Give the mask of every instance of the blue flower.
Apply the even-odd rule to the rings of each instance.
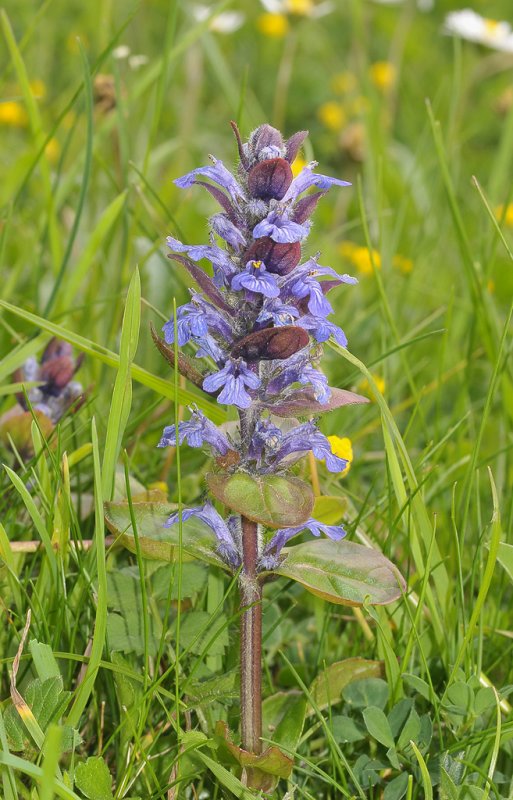
[[[238,227],[223,213],[214,214],[210,219],[210,223],[213,230],[222,238],[237,252],[239,252],[241,248],[245,246],[246,242],[244,235]]]
[[[226,280],[235,273],[236,269],[235,265],[227,252],[221,248],[214,244],[206,245],[185,245],[173,237],[168,236],[166,240],[168,247],[174,252],[184,252],[195,262],[206,259],[212,263],[214,270],[214,283],[218,286],[222,286],[226,285]]]
[[[286,366],[277,370],[272,377],[268,384],[267,389],[272,394],[279,393],[287,389],[293,384],[297,382],[305,385],[310,384],[313,389],[315,399],[321,404],[327,403],[331,395],[326,376],[321,372],[312,367],[309,358],[301,353],[287,360]]]
[[[233,201],[244,198],[244,193],[241,186],[229,170],[225,167],[223,163],[211,156],[213,164],[195,169],[180,178],[176,179],[174,183],[181,188],[188,188],[196,183],[196,176],[198,175],[209,178],[223,188],[227,190]]]
[[[204,358],[209,357],[218,364],[226,362],[226,352],[210,334],[207,335],[198,340],[197,339],[198,349],[196,353],[196,358]]]
[[[257,422],[252,436],[248,451],[250,458],[260,461],[266,453],[273,452],[279,449],[283,436],[281,429],[276,426],[270,419],[264,419]]]
[[[196,448],[202,447],[204,442],[212,447],[215,451],[221,455],[225,455],[229,450],[233,449],[225,435],[219,431],[215,424],[210,421],[199,409],[193,409],[190,420],[179,422],[178,429],[180,446],[186,438],[189,447]],[[162,437],[158,445],[160,447],[171,446],[176,447],[176,425],[173,424],[164,428]]]
[[[350,186],[350,182],[345,181],[320,174],[313,173],[313,169],[318,163],[314,161],[307,165],[292,182],[287,192],[283,198],[283,202],[295,200],[297,196],[313,186],[317,187],[322,191],[327,191],[334,185],[345,187]]]
[[[230,359],[221,370],[206,377],[203,383],[203,389],[208,392],[213,393],[222,387],[224,387],[217,398],[217,402],[235,406],[244,409],[250,407],[252,400],[245,387],[252,389],[257,389],[261,383],[260,379],[255,373],[248,369],[244,361],[238,361]]]
[[[214,533],[219,543],[218,548],[219,555],[232,567],[237,568],[241,562],[241,556],[235,543],[233,534],[229,526],[214,508],[211,503],[207,502],[204,506],[190,509],[184,509],[182,512],[182,520],[185,521],[192,517],[197,517],[209,527]],[[163,527],[171,527],[179,522],[179,512],[173,512]]]
[[[201,341],[211,329],[225,339],[231,341],[233,337],[231,326],[216,308],[205,300],[200,294],[194,292],[191,302],[178,307],[176,324],[178,336],[178,343],[181,347],[190,340]],[[174,343],[174,317],[172,317],[163,327],[165,341],[169,344]]]
[[[322,317],[333,313],[333,309],[331,305],[324,295],[321,285],[314,276],[309,275],[300,279],[289,285],[288,289],[291,295],[297,299],[302,299],[308,297],[308,308],[312,315]]]
[[[316,537],[320,537],[322,532],[329,538],[334,541],[339,541],[346,535],[346,531],[340,526],[327,525],[311,518],[304,523],[296,527],[280,529],[276,531],[272,538],[265,547],[260,560],[260,564],[263,569],[273,569],[277,567],[279,563],[279,555],[284,545],[292,538],[304,530],[308,530]]]
[[[267,236],[277,243],[291,243],[300,241],[308,235],[311,225],[309,221],[302,224],[290,220],[285,209],[280,210],[274,209],[259,223],[253,228],[253,238],[256,239]]]
[[[233,278],[231,284],[231,288],[236,291],[244,288],[250,291],[261,294],[265,297],[270,298],[275,298],[279,296],[280,292],[275,276],[267,271],[265,265],[262,261],[249,261],[243,271],[236,274]]]
[[[256,320],[257,323],[262,323],[273,322],[275,327],[293,324],[295,319],[299,317],[299,310],[294,306],[283,303],[280,299],[269,299],[264,301],[262,308]]]
[[[317,428],[314,422],[309,422],[292,429],[283,435],[279,449],[275,453],[273,457],[273,463],[277,463],[291,454],[307,452],[311,450],[316,458],[320,460],[325,460],[326,466],[329,471],[334,473],[341,472],[347,467],[347,460],[335,455],[332,451],[330,443],[327,438]]]
[[[333,323],[327,320],[323,317],[319,317],[312,315],[305,315],[298,320],[296,324],[310,331],[316,340],[321,343],[327,341],[331,336],[341,347],[347,347],[347,339],[343,330]]]

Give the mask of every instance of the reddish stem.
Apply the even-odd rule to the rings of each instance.
[[[243,567],[239,579],[241,618],[241,686],[240,690],[241,708],[241,740],[242,748],[252,753],[260,754],[262,747],[262,627],[262,588],[257,579],[258,541],[257,523],[241,516],[242,528]]]

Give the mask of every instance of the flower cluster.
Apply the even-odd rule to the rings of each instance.
[[[342,329],[329,318],[334,311],[326,295],[338,286],[358,281],[319,263],[319,254],[302,260],[302,245],[311,230],[311,216],[322,196],[333,186],[348,186],[348,182],[316,173],[316,162],[310,162],[294,177],[291,166],[307,134],[304,130],[285,141],[277,129],[262,124],[244,144],[234,124],[239,154],[239,168],[236,176],[212,155],[210,165],[197,168],[174,182],[183,189],[198,185],[207,190],[222,208],[210,218],[210,243],[190,246],[168,236],[171,257],[186,267],[201,291],[191,290],[191,298],[163,328],[165,343],[190,347],[204,368],[196,369],[188,358],[177,365],[189,376],[196,375],[196,383],[219,402],[237,408],[241,425],[218,429],[199,409],[192,407],[190,419],[165,428],[159,447],[187,441],[190,447],[208,447],[219,463],[255,476],[286,473],[309,450],[333,472],[344,472],[349,461],[333,453],[329,442],[311,419],[300,424],[296,416],[310,417],[341,404],[318,365],[323,343],[331,338],[344,347],[348,343]],[[220,556],[234,568],[241,563],[240,518],[231,517],[226,523],[209,503],[202,507],[184,512],[184,519],[195,514],[216,533]],[[344,535],[342,527],[324,526],[309,518],[303,525],[279,529],[267,543],[263,533],[260,549],[260,569],[269,569],[279,561],[280,550],[290,538],[306,528],[318,537],[322,531],[334,540]],[[201,260],[211,264],[212,278],[197,265]],[[176,523],[176,513],[168,520],[168,526]]]

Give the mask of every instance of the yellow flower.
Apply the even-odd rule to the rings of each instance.
[[[334,93],[341,94],[345,94],[355,90],[357,84],[355,75],[349,71],[345,71],[334,75],[331,80],[331,88]]]
[[[372,64],[369,69],[370,78],[376,87],[381,91],[385,93],[391,89],[395,84],[397,75],[395,66],[389,62],[385,61],[379,61]]]
[[[412,272],[413,268],[413,264],[412,260],[401,255],[398,254],[393,257],[392,262],[392,266],[396,268],[404,274],[408,274]]]
[[[287,12],[291,14],[299,15],[304,16],[311,16],[313,12],[314,8],[314,3],[310,0],[285,0],[285,7]]]
[[[332,101],[328,101],[320,106],[317,113],[319,119],[329,130],[338,131],[342,129],[346,120],[346,115],[343,108],[339,103]]]
[[[47,92],[46,86],[44,82],[40,79],[36,79],[30,82],[30,89],[33,96],[37,99],[42,99],[46,96]]]
[[[359,246],[351,242],[345,241],[338,246],[339,253],[350,261],[362,275],[368,275],[373,273],[373,264],[376,269],[381,269],[381,258],[379,252],[374,249],[370,250],[365,247]]]
[[[273,38],[283,38],[287,33],[289,28],[289,24],[286,16],[281,13],[262,13],[257,19],[257,26],[259,31],[264,35]]]
[[[335,435],[327,437],[333,454],[347,461],[348,462],[345,468],[339,473],[341,477],[345,476],[349,472],[353,459],[353,452],[351,440],[346,437],[341,438]]]
[[[359,390],[365,394],[371,399],[375,401],[376,397],[373,389],[370,383],[367,379],[363,379],[358,385]],[[377,375],[373,374],[372,377],[378,389],[380,394],[384,395],[386,386],[385,382],[383,378]]]
[[[28,122],[28,116],[22,104],[14,101],[0,102],[0,125],[4,125],[14,127],[25,127]]]
[[[503,221],[504,224],[509,227],[513,227],[513,203],[509,203],[506,207],[502,204],[495,208],[495,216],[499,222]]]
[[[294,177],[296,177],[308,163],[305,159],[298,155],[291,166],[292,172]]]
[[[51,164],[55,164],[58,160],[60,153],[61,149],[59,143],[57,139],[53,137],[49,141],[45,148],[45,154],[48,160]]]

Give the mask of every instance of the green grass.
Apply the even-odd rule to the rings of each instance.
[[[14,405],[13,372],[55,334],[86,355],[78,377],[88,389],[87,402],[49,437],[34,417],[30,430],[34,456],[13,452],[5,436],[1,439],[0,524],[0,796],[10,800],[253,797],[230,768],[213,733],[216,721],[225,720],[238,737],[238,611],[236,586],[224,572],[187,559],[171,564],[144,559],[144,543],[136,530],[134,554],[105,538],[102,500],[129,498],[131,510],[141,492],[163,480],[171,503],[198,504],[210,464],[201,452],[184,447],[177,454],[155,448],[161,432],[195,402],[217,423],[227,420],[226,411],[174,374],[152,344],[148,325],[158,328],[187,297],[188,277],[166,254],[165,235],[203,243],[213,199],[199,192],[180,192],[171,181],[213,154],[230,165],[236,156],[228,120],[237,119],[244,134],[262,122],[311,131],[303,154],[318,161],[321,172],[352,180],[353,189],[333,190],[317,211],[308,249],[322,251],[321,263],[358,275],[360,284],[333,292],[335,316],[348,335],[349,349],[325,347],[324,367],[333,386],[373,392],[374,402],[333,412],[321,421],[323,432],[352,438],[355,462],[343,480],[317,465],[322,494],[346,497],[348,538],[380,548],[409,581],[401,603],[362,612],[326,603],[282,578],[266,585],[264,600],[264,697],[292,691],[307,699],[306,722],[284,745],[296,766],[273,796],[293,798],[386,798],[512,798],[513,589],[507,544],[513,546],[513,362],[512,358],[513,218],[496,211],[512,199],[513,115],[510,57],[440,35],[443,16],[460,4],[438,0],[430,13],[419,13],[414,2],[388,7],[366,0],[335,3],[335,11],[322,19],[290,18],[287,39],[266,37],[258,30],[259,4],[242,1],[215,5],[247,14],[243,28],[226,36],[191,18],[189,3],[45,2],[38,8],[24,0],[1,14],[0,100],[18,102],[26,117],[22,126],[0,125],[2,180],[0,184],[0,416]],[[337,661],[356,658],[382,662],[382,677],[348,685],[322,706],[311,688],[318,674],[333,688]],[[37,726],[12,712],[10,677],[29,610],[32,618],[15,683],[23,699],[31,698]],[[375,86],[368,67],[379,60],[393,63],[397,79],[388,92]],[[327,102],[343,104],[346,124],[339,130],[325,128],[317,111]],[[363,273],[339,249],[346,240],[375,251]],[[508,0],[474,0],[474,9],[501,20],[512,14]],[[124,42],[149,59],[138,71],[112,54]],[[352,137],[362,137],[363,161],[341,144]],[[333,78],[351,72],[352,87],[340,95]],[[101,75],[110,75],[111,107],[100,96]],[[410,273],[397,268],[397,255],[412,260]]]

